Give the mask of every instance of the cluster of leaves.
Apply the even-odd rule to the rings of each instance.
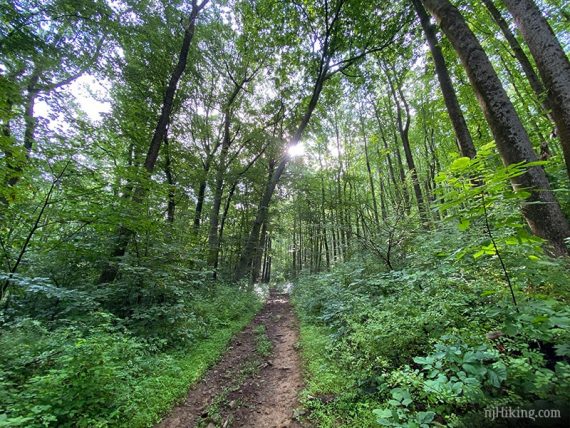
[[[475,265],[472,257],[458,257],[449,247],[449,240],[455,238],[458,246],[470,239],[470,231],[461,232],[450,222],[438,231],[416,238],[409,249],[415,252],[407,257],[404,269],[386,272],[375,271],[368,262],[356,259],[339,266],[328,273],[301,278],[294,289],[294,300],[304,328],[316,329],[302,344],[306,357],[316,345],[324,350],[319,370],[308,368],[311,374],[334,379],[328,383],[309,382],[305,403],[322,426],[344,425],[425,427],[434,425],[459,426],[483,419],[484,409],[489,406],[507,405],[532,407],[547,403],[553,408],[563,408],[569,396],[568,325],[570,314],[564,303],[567,298],[567,286],[564,282],[564,265],[530,261],[524,251],[517,257],[509,257],[519,304],[518,310],[510,303],[494,258],[478,259]],[[332,393],[335,398],[326,402],[312,398]],[[345,379],[339,384],[335,379]]]
[[[459,258],[470,254],[476,259],[485,256],[493,256],[499,251],[503,250],[520,252],[522,246],[524,252],[529,258],[537,260],[542,253],[543,240],[531,234],[520,220],[517,207],[527,199],[531,193],[524,189],[515,192],[507,183],[514,177],[520,176],[532,167],[543,167],[548,162],[542,161],[515,163],[508,166],[502,166],[495,150],[495,142],[481,146],[474,160],[467,157],[456,157],[447,170],[439,172],[435,179],[439,186],[436,193],[441,199],[439,209],[449,217],[454,218],[458,221],[458,228],[462,231],[466,231],[473,225],[483,229],[483,224],[492,224],[493,229],[481,234],[481,239],[472,241],[471,245],[462,248],[455,255]],[[493,233],[496,229],[501,231],[495,240]]]
[[[44,279],[17,278],[19,287],[25,289],[24,297],[12,299],[12,306],[5,312],[0,339],[0,398],[3,410],[0,414],[0,426],[83,426],[87,427],[120,426],[151,426],[187,389],[223,351],[230,336],[249,321],[259,306],[257,301],[250,293],[233,286],[219,285],[209,288],[177,284],[174,276],[168,277],[163,272],[161,284],[154,282],[154,292],[148,282],[160,275],[138,272],[146,276],[147,285],[139,289],[141,305],[124,305],[122,317],[117,316],[120,301],[131,297],[136,282],[120,281],[97,294],[59,288]],[[34,319],[21,315],[31,310],[36,314]],[[162,393],[155,394],[159,384]]]

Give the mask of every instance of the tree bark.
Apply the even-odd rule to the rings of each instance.
[[[462,156],[474,158],[476,154],[476,150],[460,106],[448,71],[447,66],[438,41],[435,28],[430,22],[430,18],[420,0],[412,0],[415,9],[418,16],[431,52],[434,62],[436,72],[448,114],[455,132],[457,140]]]
[[[252,228],[241,255],[234,275],[234,279],[238,280],[246,276],[251,267],[252,257],[258,242],[261,226],[266,221],[270,202],[276,187],[290,159],[289,153],[284,153],[280,161],[269,180],[267,184],[257,209],[257,213]],[[325,81],[327,76],[328,71],[325,66],[320,72],[315,82],[311,98],[304,115],[290,143],[292,146],[299,143],[316,106]]]
[[[210,215],[210,223],[208,243],[209,245],[208,262],[209,266],[217,266],[217,262],[219,249],[219,237],[218,233],[219,219],[224,183],[224,173],[226,169],[227,157],[231,143],[230,132],[230,123],[231,117],[229,111],[226,111],[224,118],[224,132],[222,145],[216,173],[216,180],[213,203]],[[214,272],[214,277],[216,276]]]
[[[563,49],[548,23],[533,0],[505,0],[505,4],[514,18],[515,22],[528,46],[531,53],[534,58],[548,94],[547,98],[552,109],[552,117],[556,125],[566,164],[567,172],[570,179],[570,62]]]
[[[208,243],[209,247],[208,260],[209,266],[216,268],[218,264],[219,244],[219,235],[218,231],[219,225],[219,217],[223,193],[224,181],[224,175],[230,162],[226,161],[232,141],[230,131],[232,113],[231,111],[233,104],[246,83],[254,76],[249,77],[244,77],[239,83],[235,83],[235,87],[229,97],[224,110],[224,127],[221,150],[216,173],[216,182],[214,192],[213,206],[210,215],[210,223]],[[214,272],[214,279],[216,276],[216,272]]]
[[[205,197],[205,193],[207,185],[206,177],[209,171],[210,166],[208,161],[204,166],[204,177],[200,183],[196,202],[195,209],[193,224],[194,231],[195,235],[200,229],[203,207]]]
[[[265,250],[267,234],[267,221],[263,225],[261,230],[259,242],[255,251],[253,259],[252,278],[251,277],[252,283],[256,283],[260,280],[262,264],[263,257]]]
[[[327,228],[326,206],[325,190],[324,177],[322,171],[324,170],[324,166],[322,160],[322,156],[319,150],[318,156],[320,168],[321,169],[320,178],[321,201],[320,202],[320,228],[322,236],[322,240],[324,245],[325,256],[327,271],[331,266],[330,259],[329,245],[327,235]]]
[[[176,184],[172,172],[171,158],[170,147],[167,136],[165,136],[164,145],[165,143],[165,164],[164,171],[167,179],[168,189],[167,216],[167,222],[170,224],[174,223],[176,203],[175,199],[176,191]]]
[[[460,57],[494,137],[504,163],[508,165],[515,163],[536,161],[537,157],[533,149],[529,138],[515,110],[480,43],[469,28],[460,12],[447,0],[422,0],[426,8],[434,15]],[[555,254],[568,254],[563,240],[570,235],[570,228],[550,188],[544,169],[540,167],[532,167],[525,173],[510,180],[515,191],[524,189],[529,191],[530,195],[523,204],[522,212],[533,233],[545,239],[552,245]]]
[[[495,5],[492,0],[482,0],[493,19],[497,24],[510,47],[514,56],[520,64],[524,74],[528,81],[533,91],[538,98],[546,113],[550,115],[551,106],[545,90],[545,88],[526,54],[513,33],[510,29],[508,24]]]
[[[144,164],[145,168],[149,173],[153,171],[160,149],[160,147],[165,137],[167,128],[173,108],[174,100],[179,81],[186,69],[188,56],[195,29],[195,25],[198,14],[208,2],[210,0],[203,0],[199,5],[196,0],[192,0],[192,10],[190,14],[188,24],[185,29],[182,45],[177,63],[168,83],[164,97],[160,116],[152,138]]]
[[[386,75],[389,85],[397,110],[397,121],[398,129],[404,150],[407,165],[411,175],[413,187],[418,207],[420,218],[424,223],[428,221],[425,211],[425,205],[418,177],[417,171],[411,150],[409,138],[410,115],[409,111],[409,107],[405,98],[401,90],[400,86],[395,87],[387,71]],[[400,98],[404,106],[405,114],[405,124],[402,119],[402,109],[400,105]]]
[[[366,165],[373,205],[373,212],[376,225],[378,227],[380,223],[379,216],[378,207],[374,182],[370,161],[369,157],[368,142],[363,118],[360,112],[360,120],[362,135],[364,143]]]
[[[380,137],[383,143],[384,150],[386,151],[385,158],[386,156],[386,162],[388,166],[389,175],[393,184],[393,192],[391,192],[392,200],[393,205],[396,206],[396,200],[399,194],[399,186],[396,177],[389,149],[387,140],[385,135],[384,128],[381,121],[377,107],[374,104],[375,115],[380,132]]]
[[[203,0],[199,5],[196,0],[192,0],[192,10],[189,17],[189,21],[186,27],[178,61],[172,74],[164,95],[161,112],[143,165],[148,174],[152,173],[156,164],[161,145],[166,135],[168,125],[173,107],[173,103],[179,81],[186,67],[191,43],[194,35],[196,18],[200,12],[209,0]],[[115,244],[111,253],[111,258],[104,266],[97,284],[113,282],[118,274],[118,267],[116,259],[124,256],[133,231],[121,225],[116,234]],[[146,192],[143,186],[139,185],[133,193],[133,202],[141,202]]]

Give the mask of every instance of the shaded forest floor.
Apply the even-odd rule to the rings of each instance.
[[[217,427],[301,427],[297,418],[298,394],[302,387],[301,365],[297,350],[298,338],[298,323],[287,295],[272,290],[263,309],[245,329],[234,337],[225,355],[189,393],[184,402],[173,410],[157,427],[161,428],[200,427],[212,428]]]

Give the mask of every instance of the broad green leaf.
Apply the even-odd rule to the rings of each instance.
[[[465,169],[470,166],[472,160],[468,157],[461,157],[456,159],[455,159],[450,166],[451,170],[457,171],[461,171]]]

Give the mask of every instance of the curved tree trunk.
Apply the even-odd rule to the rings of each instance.
[[[269,205],[276,187],[290,159],[290,155],[285,153],[268,181],[258,207],[256,217],[245,245],[243,249],[237,266],[234,275],[234,279],[239,280],[248,274],[251,269],[252,259],[256,248],[259,242],[259,236],[262,224],[267,220]],[[303,134],[317,105],[325,81],[327,77],[328,69],[324,68],[320,72],[315,82],[311,99],[303,117],[291,141],[291,145],[295,145],[300,142]]]
[[[226,104],[224,114],[224,127],[221,151],[216,173],[216,182],[214,192],[213,206],[210,215],[210,224],[208,240],[209,249],[208,258],[208,264],[214,268],[213,279],[217,278],[215,270],[218,264],[219,245],[220,246],[218,229],[219,227],[219,217],[223,193],[224,183],[224,174],[232,161],[227,159],[232,140],[230,133],[231,120],[232,116],[232,107],[241,90],[243,89],[245,84],[251,80],[255,74],[255,72],[249,77],[246,76],[238,83],[233,79],[235,86]]]
[[[515,110],[480,43],[469,28],[459,10],[447,0],[422,0],[424,5],[435,17],[461,59],[495,139],[498,149],[505,164],[510,165],[514,163],[536,161],[537,157],[533,149],[529,138]],[[557,254],[568,254],[563,240],[570,235],[570,228],[551,190],[543,167],[532,167],[526,173],[511,179],[512,185],[515,190],[525,189],[531,192],[522,208],[522,212],[533,233],[549,241]]]
[[[196,0],[192,0],[192,10],[189,17],[189,21],[186,27],[178,61],[172,74],[164,95],[161,112],[143,165],[148,174],[152,173],[154,169],[162,143],[166,137],[167,129],[173,107],[174,98],[178,85],[178,83],[184,72],[186,66],[191,43],[194,35],[197,16],[209,0],[203,0],[199,5]],[[127,246],[134,232],[122,225],[121,224],[116,234],[115,243],[112,250],[110,259],[103,268],[99,278],[98,283],[104,283],[114,281],[118,273],[117,259],[125,255]],[[139,185],[133,193],[133,202],[142,202],[146,193],[145,188]]]
[[[420,0],[412,0],[415,9],[418,16],[431,52],[434,62],[436,72],[444,100],[452,125],[454,129],[461,154],[466,157],[474,158],[476,154],[476,150],[473,143],[471,135],[468,128],[456,95],[441,48],[438,42],[435,28],[430,22],[430,18]]]
[[[419,181],[417,172],[410,145],[409,136],[410,116],[409,107],[401,89],[400,86],[395,87],[388,72],[386,72],[386,75],[392,96],[396,105],[397,115],[397,123],[398,129],[404,150],[407,165],[411,175],[413,187],[419,212],[420,218],[424,223],[428,221],[425,209],[426,209]],[[402,101],[405,112],[405,123],[403,120],[403,112],[400,104],[400,100]]]
[[[548,93],[548,99],[551,104],[552,116],[557,128],[566,164],[567,172],[570,179],[570,62],[563,49],[545,18],[532,0],[504,0],[507,7],[513,16],[516,24],[528,46],[530,51],[536,62],[538,69]]]

